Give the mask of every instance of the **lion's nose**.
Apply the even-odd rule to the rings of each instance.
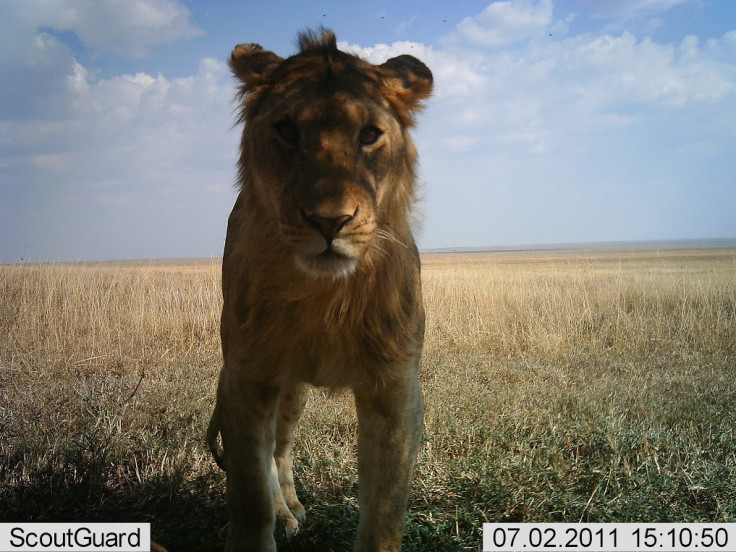
[[[356,208],[353,214],[345,214],[337,216],[323,216],[315,214],[310,214],[303,212],[305,218],[308,224],[317,230],[324,236],[329,244],[345,225],[354,218],[357,213],[358,209]]]

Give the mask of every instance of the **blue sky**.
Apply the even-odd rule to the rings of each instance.
[[[235,198],[234,181],[238,131],[234,126],[233,83],[225,63],[235,43],[256,42],[284,57],[295,52],[296,32],[321,24],[336,31],[340,45],[376,63],[405,52],[423,59],[435,74],[435,93],[420,118],[414,137],[420,153],[423,194],[418,242],[421,249],[575,242],[736,237],[736,2],[696,0],[535,0],[439,2],[270,1],[263,3],[215,1],[131,0],[124,2],[81,0],[6,0],[0,3],[0,236],[0,262],[195,257],[221,255],[227,216]]]

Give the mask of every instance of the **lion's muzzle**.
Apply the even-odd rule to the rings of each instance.
[[[329,215],[325,216],[315,213],[307,213],[302,208],[302,213],[308,225],[320,232],[325,239],[329,248],[336,236],[347,224],[357,216],[359,209],[357,205],[351,214]]]
[[[327,275],[338,278],[351,273],[357,265],[365,249],[367,235],[365,231],[368,227],[362,219],[359,206],[349,208],[341,207],[337,209],[300,209],[304,231],[298,240],[300,243],[295,252],[297,265],[302,269],[314,275]]]

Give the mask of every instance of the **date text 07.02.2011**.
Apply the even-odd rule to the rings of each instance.
[[[531,552],[570,552],[574,551],[621,552],[658,551],[667,552],[736,552],[736,523],[510,523],[492,524],[483,525],[483,552],[515,552],[527,550]]]

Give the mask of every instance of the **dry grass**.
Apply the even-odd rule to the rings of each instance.
[[[525,254],[426,255],[423,269],[428,335],[421,377],[426,399],[426,431],[411,502],[405,546],[406,550],[478,550],[483,521],[736,521],[736,251],[694,249],[690,250],[541,252]],[[226,519],[223,478],[204,448],[203,433],[209,416],[220,359],[218,336],[220,301],[218,264],[204,263],[186,265],[66,265],[0,266],[0,520],[152,521],[154,536],[173,550],[214,550],[223,544]],[[297,435],[297,479],[310,519],[304,532],[290,545],[279,535],[281,547],[294,550],[349,550],[357,522],[356,422],[349,395],[330,397],[315,389]]]

